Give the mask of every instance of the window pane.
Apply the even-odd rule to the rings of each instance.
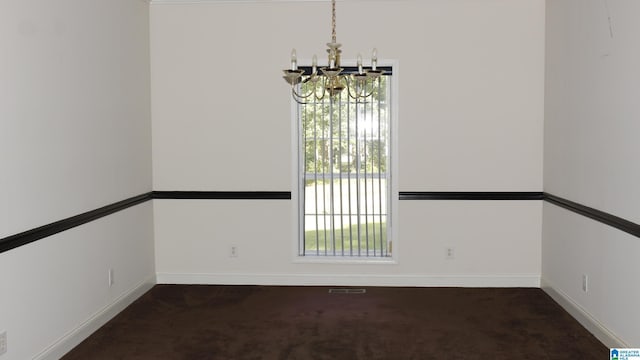
[[[366,102],[353,100],[345,90],[333,99],[326,99],[299,106],[300,117],[301,171],[300,175],[302,238],[300,254],[322,256],[372,256],[383,257],[390,256],[388,217],[390,189],[389,161],[390,157],[390,112],[388,100],[390,76],[383,76]],[[301,91],[308,91],[303,84]]]

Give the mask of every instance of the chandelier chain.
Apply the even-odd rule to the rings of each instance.
[[[333,43],[337,43],[336,28],[336,0],[332,0],[332,41]]]

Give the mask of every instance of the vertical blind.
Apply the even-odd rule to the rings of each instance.
[[[346,89],[338,96],[299,105],[299,150],[300,217],[301,231],[300,256],[315,256],[386,257],[391,255],[390,236],[390,167],[391,115],[389,86],[390,75],[382,77],[372,90],[374,94],[363,101],[350,98]]]

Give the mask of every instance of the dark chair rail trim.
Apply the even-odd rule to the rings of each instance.
[[[287,191],[154,191],[136,196],[93,210],[36,228],[0,239],[0,253],[5,252],[81,225],[153,199],[203,199],[234,200],[291,200],[291,192]],[[608,225],[640,238],[640,225],[624,219],[548,193],[540,192],[399,192],[399,200],[543,200],[571,211]]]
[[[87,223],[100,218],[153,199],[234,199],[238,200],[245,199],[265,200],[272,199],[291,199],[291,192],[281,191],[253,191],[249,192],[241,191],[154,191],[132,197],[109,205],[26,231],[0,239],[0,253],[11,250],[16,248]]]
[[[100,218],[114,213],[147,201],[152,199],[152,193],[150,192],[120,201],[109,205],[74,216],[49,224],[20,233],[0,239],[0,253],[25,245],[44,238],[70,229]]]
[[[613,227],[617,229],[640,238],[640,225],[616,216],[545,192],[399,192],[399,200],[543,200],[576,213]]]
[[[153,191],[152,193],[154,199],[217,199],[222,200],[226,199],[239,200],[291,200],[291,192],[287,191]]]
[[[399,200],[543,200],[543,192],[399,192]]]
[[[613,227],[617,229],[640,238],[640,225],[619,217],[569,200],[559,197],[549,193],[544,193],[544,200],[550,203],[576,213]]]

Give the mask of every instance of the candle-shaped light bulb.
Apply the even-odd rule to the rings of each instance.
[[[293,48],[291,54],[291,70],[297,70],[297,56],[295,48]]]
[[[377,65],[377,50],[375,47],[372,52],[372,70],[374,70],[375,72]]]
[[[359,74],[363,74],[362,58],[361,54],[358,53],[357,58],[357,62],[358,72]]]
[[[312,74],[315,74],[317,69],[317,57],[314,53],[312,60]]]
[[[335,67],[335,56],[333,52],[330,52],[329,57],[329,67],[330,69],[334,69]]]

